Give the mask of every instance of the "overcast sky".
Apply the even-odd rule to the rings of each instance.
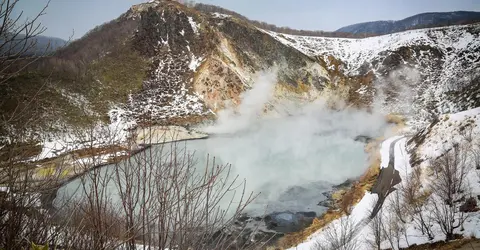
[[[380,20],[398,20],[423,12],[435,12],[463,10],[480,11],[480,0],[346,0],[340,1],[326,0],[196,0],[200,2],[217,5],[237,12],[251,19],[263,21],[280,26],[287,26],[298,29],[319,30],[332,31],[344,26],[361,22]],[[94,27],[117,17],[128,9],[131,5],[143,2],[146,0],[51,0],[50,4],[41,20],[43,24],[48,29],[44,35],[68,39],[73,33],[73,38],[78,38]],[[23,9],[25,16],[30,16],[38,12],[48,0],[21,0],[16,10],[16,14]]]

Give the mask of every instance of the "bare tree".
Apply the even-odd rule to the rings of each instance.
[[[50,195],[54,186],[58,183],[58,175],[47,175],[40,177],[35,163],[25,161],[39,153],[39,148],[28,142],[28,137],[19,135],[16,140],[0,149],[0,232],[0,248],[5,249],[23,249],[28,248],[31,244],[50,245],[54,245],[58,236],[62,229],[54,225],[52,216],[43,206]]]
[[[60,227],[54,226],[52,216],[42,206],[42,201],[51,192],[50,188],[57,184],[57,176],[53,175],[39,179],[36,172],[36,166],[30,162],[31,158],[38,154],[41,149],[33,140],[32,136],[24,131],[26,124],[35,122],[34,119],[29,119],[19,128],[14,129],[21,132],[0,142],[0,229],[2,233],[0,237],[0,249],[23,249],[28,248],[33,244],[44,244],[56,245],[56,239],[61,231]],[[26,18],[18,8],[20,0],[1,0],[0,5],[0,87],[3,91],[5,83],[17,74],[22,72],[27,66],[43,55],[31,53],[36,46],[37,37],[46,30],[37,20],[45,13],[48,3],[35,15]],[[21,118],[28,105],[14,107],[14,111],[8,115],[3,114],[0,118],[0,139],[5,139],[4,128],[13,121]],[[29,104],[34,103],[30,99]]]
[[[472,140],[471,148],[470,150],[471,162],[478,178],[480,181],[480,140],[476,140],[474,141]]]
[[[392,208],[386,208],[390,210],[389,211],[385,217],[384,216],[383,221],[384,222],[382,225],[383,229],[383,233],[391,248],[394,249],[400,249],[400,242],[402,238],[403,234],[403,226]]]
[[[374,249],[380,250],[381,248],[381,243],[386,239],[385,234],[383,228],[383,217],[384,217],[382,208],[380,208],[376,215],[371,220],[368,225],[368,226],[370,233],[370,235],[374,237],[371,239],[367,239],[367,243]],[[376,201],[371,203],[371,207],[375,207],[376,203]]]
[[[353,250],[360,249],[360,243],[356,237],[357,224],[352,217],[348,216],[343,216],[337,222],[329,224],[322,232],[324,238],[320,241],[316,242],[314,249],[321,250]]]
[[[91,160],[79,162],[89,163],[84,168],[89,171],[76,183],[78,190],[75,194],[67,194],[63,199],[74,205],[64,209],[63,217],[67,224],[69,235],[68,242],[76,242],[72,247],[86,249],[112,249],[120,246],[124,249],[138,249],[140,243],[147,249],[153,246],[160,249],[243,249],[256,246],[255,242],[238,245],[240,234],[231,234],[232,227],[237,218],[242,214],[245,206],[251,202],[255,196],[250,193],[246,194],[245,182],[232,175],[230,165],[217,165],[214,158],[203,165],[199,165],[196,156],[179,143],[163,143],[136,154],[121,162],[104,168],[92,168]]]
[[[454,230],[463,226],[463,224],[467,218],[467,215],[459,210],[459,202],[465,198],[469,191],[469,187],[467,181],[467,176],[470,170],[470,166],[467,162],[467,152],[460,144],[455,144],[450,150],[436,160],[433,165],[437,171],[437,179],[433,182],[431,187],[433,191],[432,202],[434,209],[434,219],[439,225],[442,231],[445,235],[447,241],[454,239]]]
[[[430,192],[422,189],[421,172],[421,168],[414,168],[411,174],[405,182],[406,183],[403,189],[404,203],[405,207],[412,218],[415,225],[421,230],[422,234],[427,236],[429,240],[433,240],[434,238],[433,232],[431,227],[433,223],[431,214],[431,210],[425,209],[430,203]]]

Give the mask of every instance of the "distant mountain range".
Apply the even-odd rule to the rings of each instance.
[[[450,25],[480,22],[480,12],[464,11],[456,11],[454,12],[448,12],[426,13],[419,14],[397,21],[377,21],[354,24],[340,28],[335,32],[342,32],[356,34],[366,33],[367,34],[388,34],[412,29],[421,28],[437,27]]]
[[[7,53],[14,54],[18,53],[20,50],[24,50],[24,46],[32,46],[31,48],[24,52],[24,56],[39,55],[49,54],[66,45],[68,42],[60,38],[45,36],[40,36],[40,35],[30,39],[27,41],[27,45],[21,40],[24,39],[24,35],[20,35],[16,38],[19,42],[15,42],[11,45],[7,44],[2,48],[1,54]],[[5,40],[0,39],[0,45],[2,45]],[[11,49],[10,46],[15,46]],[[30,45],[33,43],[33,46]]]
[[[68,42],[60,38],[54,37],[42,36],[38,36],[37,38],[36,36],[36,41],[35,52],[37,53],[41,53],[46,51],[48,53],[53,52],[61,47],[65,46]]]

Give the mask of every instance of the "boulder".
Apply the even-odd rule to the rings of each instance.
[[[477,201],[475,197],[471,197],[467,199],[466,199],[464,204],[461,205],[459,209],[460,212],[474,212],[479,211],[479,209],[477,205]]]

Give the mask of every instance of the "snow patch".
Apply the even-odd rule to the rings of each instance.
[[[128,111],[125,110],[119,107],[114,107],[108,112],[111,120],[111,122],[107,125],[100,123],[97,124],[90,129],[79,130],[77,129],[65,132],[61,134],[47,135],[42,139],[42,153],[30,160],[40,160],[48,158],[57,157],[68,152],[88,148],[95,148],[114,145],[119,145],[125,143],[129,137],[131,129],[136,126],[136,122],[128,119]]]
[[[198,57],[198,58],[194,55],[192,53],[192,58],[188,66],[189,69],[195,72],[196,72],[196,69],[200,66],[203,59],[202,57]]]
[[[217,12],[213,13],[211,15],[216,18],[223,19],[232,17],[231,16],[231,15],[219,13]]]
[[[193,17],[190,17],[189,15],[188,19],[191,26],[195,34],[198,35],[199,33],[199,25],[194,21]]]

